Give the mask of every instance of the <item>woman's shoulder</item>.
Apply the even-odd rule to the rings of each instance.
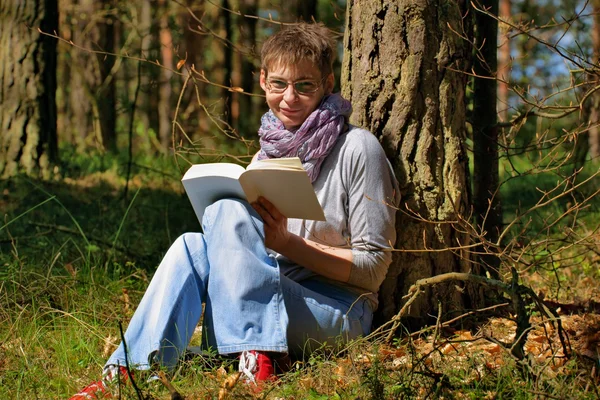
[[[343,152],[357,152],[365,154],[379,153],[379,152],[383,153],[383,150],[376,136],[366,129],[353,125],[349,125],[349,127],[345,134],[340,139],[339,144]]]

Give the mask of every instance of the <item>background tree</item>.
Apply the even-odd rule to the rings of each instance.
[[[102,54],[96,54],[99,67],[99,83],[95,92],[95,97],[98,105],[100,120],[100,126],[104,148],[112,152],[117,152],[116,115],[116,85],[115,72],[113,68],[115,65],[115,57],[108,57]],[[116,49],[115,37],[118,20],[116,13],[115,0],[104,0],[95,3],[102,7],[102,19],[98,25],[98,38],[97,45],[106,52],[114,53]]]
[[[600,93],[595,92],[589,104],[589,148],[590,156],[595,159],[600,158]],[[596,65],[600,65],[600,0],[591,0],[592,17],[591,37],[592,43],[592,62]],[[596,86],[600,84],[598,77],[598,70],[588,75],[592,85]]]
[[[509,87],[508,82],[510,79],[511,61],[511,48],[510,27],[502,23],[499,37],[498,56],[497,55],[498,63],[498,117],[501,122],[507,122],[510,108],[509,100]],[[512,14],[511,9],[511,0],[499,0],[499,12],[500,18],[507,21],[511,19]]]
[[[258,7],[257,0],[240,0],[240,11],[244,17],[241,17],[239,24],[240,43],[242,50],[246,53],[238,52],[237,55],[242,59],[239,61],[241,69],[241,80],[240,85],[246,93],[253,93],[256,87],[255,74],[256,73],[258,56],[256,49],[257,31],[257,19],[252,17],[258,14]],[[252,132],[256,131],[256,108],[252,97],[248,95],[239,95],[239,115],[237,127],[240,134],[245,137],[252,137]]]
[[[499,171],[497,109],[497,91],[498,83],[495,78],[498,66],[498,24],[497,19],[476,11],[475,16],[475,48],[478,49],[474,57],[473,108],[471,119],[473,143],[473,201],[476,224],[485,234],[488,241],[496,243],[502,229],[502,213],[499,189]],[[486,271],[496,279],[499,275],[499,259],[493,255],[493,250],[485,251],[481,249],[479,258]],[[498,0],[484,0],[480,5],[494,15],[498,16]]]
[[[469,187],[465,147],[465,95],[466,75],[452,70],[466,70],[470,49],[452,30],[462,32],[462,16],[465,12],[464,3],[417,0],[390,1],[348,1],[344,45],[346,53],[341,80],[344,96],[351,100],[354,109],[352,122],[371,130],[381,141],[401,184],[402,206],[397,218],[397,251],[380,293],[382,321],[391,318],[399,308],[403,296],[417,279],[452,271],[467,271],[471,268],[468,253],[456,249],[468,244],[468,236],[453,227],[452,222],[469,213]],[[412,318],[424,319],[437,308],[438,299],[445,299],[442,305],[446,311],[463,307],[466,299],[452,286],[438,286],[411,307]]]
[[[163,68],[160,75],[159,90],[158,112],[159,126],[158,137],[163,151],[172,146],[172,117],[173,113],[171,109],[172,84],[171,81],[173,74],[172,70],[175,68],[174,59],[173,41],[171,31],[169,24],[169,4],[165,0],[161,0],[159,4],[161,8],[159,39],[160,43],[160,51]]]
[[[317,11],[317,0],[292,0],[285,4],[285,8],[292,14],[292,18],[294,18],[297,20],[302,20],[306,22],[311,22],[313,19],[318,20]]]
[[[3,2],[0,6],[0,58],[2,62],[0,77],[0,177],[15,175],[20,169],[30,174],[37,170],[47,176],[51,163],[57,160],[56,103],[55,99],[56,85],[56,40],[41,34],[39,30],[46,32],[56,32],[58,28],[58,5],[56,0],[24,0],[19,2],[9,1]]]

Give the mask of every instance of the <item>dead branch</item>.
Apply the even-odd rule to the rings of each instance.
[[[517,317],[517,331],[513,342],[510,348],[511,354],[520,360],[524,359],[524,345],[531,327],[529,320],[530,316],[529,306],[535,306],[541,314],[554,324],[559,336],[565,355],[569,354],[560,319],[556,313],[545,306],[534,292],[528,287],[518,283],[518,274],[515,268],[512,268],[512,282],[508,284],[502,281],[473,274],[467,273],[452,272],[418,280],[413,284],[404,298],[409,298],[397,315],[370,334],[368,338],[379,334],[385,329],[389,329],[384,342],[390,343],[400,323],[401,318],[406,315],[411,305],[423,291],[425,287],[453,281],[469,282],[474,284],[481,285],[491,288],[508,296],[511,300],[512,307]]]
[[[160,381],[168,390],[171,396],[171,400],[183,400],[186,398],[181,395],[167,378],[165,373],[163,372],[165,371],[159,371],[157,375]]]
[[[456,322],[466,317],[482,312],[490,311],[497,308],[504,307],[510,305],[510,303],[507,302],[499,304],[479,309],[470,311],[440,324],[440,328],[444,328],[451,325]],[[431,326],[417,331],[410,334],[411,337],[415,337],[420,335],[432,329]]]

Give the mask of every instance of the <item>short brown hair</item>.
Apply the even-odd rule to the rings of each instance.
[[[335,41],[328,28],[321,23],[306,23],[302,22],[297,24],[287,26],[278,32],[269,37],[264,43],[261,50],[261,68],[267,73],[270,67],[281,65],[293,65],[298,64],[303,61],[309,61],[318,67],[322,74],[323,79],[333,72],[333,63],[335,56]]]

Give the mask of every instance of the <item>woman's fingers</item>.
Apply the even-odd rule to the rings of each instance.
[[[251,204],[252,206],[257,212],[260,216],[264,223],[268,226],[272,226],[275,224],[275,220],[266,208],[261,204],[257,202]]]
[[[279,252],[283,251],[286,244],[289,240],[289,233],[287,230],[287,220],[277,209],[272,203],[260,196],[257,201],[251,204],[252,206],[263,220],[265,232],[265,245],[271,249]]]
[[[258,199],[259,204],[271,215],[273,219],[278,220],[282,219],[284,217],[274,205],[269,201],[265,198],[261,196]]]

